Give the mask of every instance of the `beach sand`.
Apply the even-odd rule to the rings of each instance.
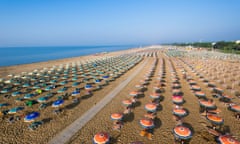
[[[56,115],[51,111],[55,110],[51,106],[41,111],[41,116],[37,119],[45,121],[45,123],[34,131],[30,131],[27,127],[30,123],[24,123],[22,119],[13,123],[7,122],[7,118],[1,119],[0,130],[1,128],[0,139],[0,143],[21,143],[28,144],[33,143],[44,144],[51,140],[53,137],[79,117],[99,101],[113,89],[123,81],[144,62],[147,61],[148,64],[136,75],[132,81],[118,93],[114,99],[109,103],[91,120],[77,133],[74,135],[68,143],[75,144],[83,143],[88,144],[92,143],[92,139],[95,134],[102,131],[105,131],[109,133],[111,137],[111,143],[126,144],[135,141],[141,141],[147,144],[167,144],[175,142],[172,130],[176,124],[172,114],[173,104],[171,99],[172,93],[172,78],[169,61],[172,60],[173,64],[180,79],[181,89],[184,94],[184,98],[185,102],[182,106],[189,111],[189,115],[184,118],[184,123],[191,127],[193,130],[193,136],[189,143],[196,144],[216,143],[213,136],[207,133],[205,126],[211,124],[199,114],[199,106],[197,97],[195,96],[186,80],[182,78],[182,74],[181,69],[177,67],[177,62],[187,70],[187,75],[192,77],[206,94],[208,98],[212,98],[211,90],[192,72],[188,66],[174,58],[169,58],[160,51],[158,53],[158,59],[155,57],[144,57],[142,62],[141,62],[122,76],[100,90],[94,91],[92,96],[81,99],[79,104],[75,106],[70,106],[71,99],[64,104],[65,107],[62,113]],[[160,62],[162,58],[166,61],[165,91],[160,95],[164,98],[160,103],[160,108],[157,112],[157,117],[154,121],[155,126],[153,134],[153,139],[149,140],[145,137],[140,136],[139,134],[142,129],[138,121],[147,113],[144,107],[145,104],[150,102],[151,98],[149,96],[153,91],[153,87],[158,81],[158,74],[161,70],[162,66]],[[135,85],[139,83],[140,80],[144,79],[144,75],[149,71],[155,59],[158,61],[156,68],[148,84],[140,97],[131,114],[124,117],[124,124],[122,129],[120,132],[112,130],[113,122],[110,117],[111,114],[117,112],[123,112],[124,107],[121,101],[130,98],[129,94],[132,90],[136,90]],[[82,57],[38,63],[0,68],[0,76],[5,77],[10,74],[19,74],[24,71],[29,73],[35,69],[41,69],[45,67],[52,67],[53,65],[57,65],[69,63],[76,61],[84,60],[101,57],[91,55]],[[224,126],[228,131],[239,139],[240,135],[239,131],[240,127],[240,121],[235,119],[233,116],[233,112],[229,111],[225,105],[217,99],[213,99],[217,106],[221,111],[220,116],[224,118]],[[15,103],[13,97],[6,100],[1,95],[0,100],[1,102],[5,101],[13,105],[23,106],[25,103]],[[205,62],[200,60],[194,61],[193,59],[183,58],[183,59],[196,66]],[[239,104],[239,99],[234,96],[231,92],[223,87],[224,91],[236,99],[231,100]],[[123,53],[127,53],[130,51],[121,51],[103,55],[106,56],[110,56],[119,55]],[[26,108],[25,112],[30,111],[38,111],[38,105],[34,105],[31,107]],[[228,65],[230,62],[225,62],[217,61],[218,63]],[[239,66],[238,62],[230,65],[233,66]],[[239,86],[235,86],[235,90],[239,90]],[[230,80],[225,83],[231,85]],[[140,51],[139,50],[129,50],[132,51]],[[221,87],[222,85],[218,84],[217,86]],[[72,88],[68,90],[71,92]]]

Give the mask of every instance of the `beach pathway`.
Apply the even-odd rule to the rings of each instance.
[[[135,75],[139,73],[144,66],[146,65],[148,60],[145,59],[144,61],[138,69],[131,74],[127,79],[120,84],[103,98],[103,99],[77,119],[54,137],[53,139],[48,142],[48,144],[64,144],[68,142],[72,136],[76,133],[89,121],[107,104],[126,86],[135,76]]]

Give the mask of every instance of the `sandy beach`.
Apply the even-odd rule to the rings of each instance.
[[[10,106],[2,107],[1,111],[17,106],[22,106],[26,108],[23,111],[14,115],[22,115],[32,111],[39,111],[41,116],[37,119],[44,121],[44,124],[32,131],[28,129],[29,123],[23,122],[23,118],[9,123],[10,114],[2,116],[0,127],[1,131],[0,136],[0,143],[19,143],[30,144],[35,143],[42,144],[46,144],[56,136],[60,132],[104,98],[110,92],[120,84],[145,63],[147,63],[120,92],[98,113],[66,143],[73,144],[88,144],[92,143],[94,135],[99,132],[104,131],[109,133],[111,137],[110,143],[115,144],[127,144],[136,141],[140,141],[146,144],[165,144],[174,143],[173,129],[177,123],[173,116],[172,111],[174,107],[172,100],[173,90],[172,86],[175,75],[179,78],[180,89],[183,94],[184,102],[181,106],[188,110],[188,115],[181,121],[192,130],[192,138],[185,143],[194,144],[209,144],[216,143],[215,137],[208,132],[206,128],[212,124],[199,112],[199,99],[195,96],[195,92],[192,90],[188,79],[184,79],[184,75],[183,70],[185,70],[187,77],[195,81],[196,85],[200,86],[202,92],[206,93],[206,98],[212,99],[220,112],[217,114],[225,120],[220,130],[223,134],[227,133],[233,135],[238,140],[240,140],[240,121],[234,117],[234,113],[228,109],[230,103],[239,104],[239,99],[235,94],[239,91],[238,68],[240,64],[225,60],[211,59],[206,60],[201,58],[181,57],[175,57],[167,56],[168,51],[166,47],[156,46],[151,46],[147,48],[133,49],[99,55],[93,55],[66,59],[53,61],[14,66],[0,68],[0,77],[8,80],[10,74],[19,75],[23,72],[29,73],[37,69],[39,70],[56,66],[70,64],[74,62],[96,59],[114,57],[125,54],[131,54],[131,57],[141,57],[141,61],[121,75],[121,76],[100,89],[92,92],[92,95],[87,95],[84,90],[85,83],[83,82],[77,87],[81,88],[80,100],[78,104],[73,105],[71,98],[66,99],[61,111],[58,115],[53,113],[54,108],[50,106],[43,110],[39,110],[39,103],[35,104],[30,107],[25,106],[26,100],[19,102],[15,102],[16,97],[5,98],[5,94],[0,94],[0,103],[8,102]],[[146,115],[145,105],[151,101],[150,95],[155,92],[154,88],[161,80],[164,85],[160,94],[161,98],[154,122],[152,141],[146,137],[139,136],[142,128],[138,121]],[[153,69],[152,74],[149,78],[148,83],[139,95],[131,113],[123,116],[123,128],[119,131],[113,130],[113,121],[110,117],[112,113],[121,113],[125,110],[122,101],[126,99],[131,99],[130,92],[137,89],[135,86],[140,83],[140,80],[144,80],[149,71]],[[224,102],[213,96],[213,89],[208,86],[203,82],[203,78],[208,79],[209,83],[213,82],[215,86],[223,89],[224,93],[232,97],[229,102]],[[68,79],[70,82],[65,86],[70,88],[66,92],[70,93],[76,89],[72,87],[71,75]],[[57,94],[49,100],[50,104],[62,94]],[[36,99],[47,94],[49,92],[44,92],[33,99]],[[55,92],[64,86],[59,87],[50,92]],[[219,71],[215,70],[216,66]]]

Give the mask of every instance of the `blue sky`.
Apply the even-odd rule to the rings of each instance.
[[[239,15],[240,4],[240,0],[0,0],[0,46],[55,46],[78,45],[104,45],[127,44],[151,44],[177,42],[211,41],[228,40],[235,40],[240,39],[240,13]]]

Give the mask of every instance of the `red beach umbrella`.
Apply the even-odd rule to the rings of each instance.
[[[110,137],[108,133],[104,132],[100,132],[100,133],[95,134],[94,139],[93,137],[94,144],[107,144],[109,141]]]
[[[219,140],[220,144],[240,144],[240,142],[231,136],[229,135],[222,135],[218,137],[218,142]]]
[[[123,118],[123,114],[119,113],[115,113],[111,114],[111,119],[114,120],[121,120]]]
[[[180,125],[176,126],[173,130],[174,136],[180,139],[182,139],[186,140],[191,138],[192,137],[192,133],[190,129],[189,128],[182,125]]]

